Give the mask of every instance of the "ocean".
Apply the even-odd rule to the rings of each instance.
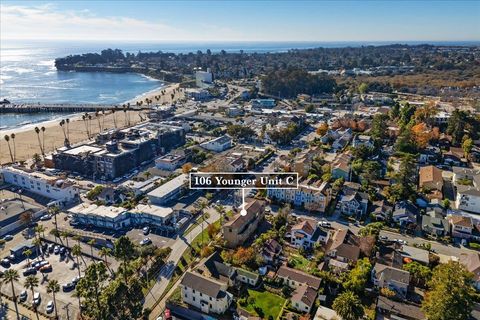
[[[0,48],[0,99],[7,99],[14,103],[79,103],[120,104],[148,91],[154,90],[165,85],[160,81],[134,73],[122,74],[97,72],[99,73],[57,71],[54,66],[54,58],[91,52],[98,52],[106,48],[118,48],[128,52],[144,52],[161,50],[166,52],[183,53],[211,50],[213,52],[224,50],[228,52],[256,52],[260,53],[286,51],[294,48],[301,49],[319,47],[338,47],[389,44],[385,42],[225,42],[131,43],[86,42],[6,41],[2,40]],[[35,123],[53,119],[65,114],[2,114],[0,120],[0,130],[20,126],[27,123]],[[478,45],[478,43],[444,43],[437,44]]]

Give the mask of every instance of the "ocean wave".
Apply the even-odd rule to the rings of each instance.
[[[1,68],[2,73],[3,72],[14,72],[18,74],[30,73],[35,71],[34,69],[19,67],[9,66],[5,66]]]

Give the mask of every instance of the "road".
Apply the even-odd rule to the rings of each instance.
[[[162,295],[167,287],[171,279],[176,266],[187,248],[188,248],[193,239],[202,232],[202,224],[205,229],[210,224],[216,221],[220,218],[220,214],[212,208],[208,208],[209,217],[206,222],[204,222],[189,232],[185,237],[179,236],[175,242],[171,246],[172,250],[168,261],[162,269],[157,279],[157,281],[150,291],[146,296],[144,306],[146,308],[153,308],[149,319],[155,319],[163,312],[163,305],[159,303],[160,304],[155,305]]]
[[[17,318],[15,308],[13,301],[6,299],[3,296],[1,300],[2,304],[0,306],[0,319],[11,320],[16,320]],[[17,304],[20,317],[20,319],[24,320],[29,319],[37,319],[34,311],[30,310],[21,304]],[[38,319],[41,320],[46,320],[50,319],[38,313]]]

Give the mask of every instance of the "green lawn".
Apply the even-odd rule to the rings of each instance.
[[[285,301],[285,299],[279,296],[274,294],[267,291],[261,292],[249,289],[248,291],[249,297],[253,297],[255,300],[253,304],[249,304],[244,308],[250,313],[259,315],[254,309],[255,305],[263,311],[263,318],[268,319],[270,315],[275,319],[277,318],[283,308]]]
[[[313,262],[306,259],[306,258],[299,254],[290,254],[289,261],[293,264],[293,268],[306,272],[310,272],[315,266],[311,263]]]
[[[211,240],[208,234],[208,230],[206,226],[203,231],[203,234],[202,232],[196,236],[193,240],[191,244],[193,248],[201,248],[205,245],[209,243],[212,239]],[[219,229],[221,226],[220,222],[222,221],[218,220],[212,224],[216,225]],[[202,239],[202,233],[203,235],[203,242]]]

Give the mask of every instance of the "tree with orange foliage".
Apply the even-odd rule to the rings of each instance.
[[[253,248],[253,247],[246,248],[242,247],[239,247],[235,252],[233,255],[233,264],[238,266],[245,265],[251,263],[255,261],[255,252]]]
[[[431,124],[431,121],[435,115],[438,111],[435,101],[429,101],[426,103],[421,107],[417,108],[414,114],[414,117],[417,122],[424,122],[430,124]]]
[[[326,134],[329,128],[327,123],[324,122],[317,128],[316,133],[320,136],[322,136]]]
[[[183,165],[182,168],[182,172],[186,174],[187,173],[189,173],[191,171],[192,167],[191,163],[187,163]]]
[[[415,125],[411,128],[412,135],[415,142],[418,148],[425,148],[430,140],[431,138],[431,133],[428,129],[425,123],[422,122]]]

